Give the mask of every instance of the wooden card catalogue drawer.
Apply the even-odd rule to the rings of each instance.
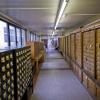
[[[75,52],[76,50],[75,55],[76,62],[81,68],[82,66],[82,33],[76,33],[75,36]]]
[[[97,29],[96,32],[96,74],[97,82],[98,80],[100,84],[100,29]]]
[[[70,34],[68,37],[68,57],[70,57]]]
[[[64,36],[63,45],[63,53],[65,59],[65,38]]]
[[[90,93],[94,96],[96,96],[96,86],[94,82],[93,83],[93,79],[92,81],[88,76],[88,89]]]
[[[59,48],[61,51],[61,38],[59,38]]]
[[[66,49],[66,58],[67,60],[68,52],[68,40],[67,39],[68,37],[66,35],[66,47],[65,45]]]
[[[97,96],[96,94],[97,100],[100,100],[100,87],[97,87]]]
[[[84,32],[83,35],[83,60],[84,64],[83,62],[83,67],[91,76],[95,78],[95,30],[90,30],[92,31]]]
[[[61,37],[61,50],[63,53],[63,37]]]
[[[71,34],[71,58],[74,62],[75,60],[75,34]]]
[[[63,36],[61,39],[61,52],[63,52]]]
[[[88,77],[83,71],[83,84],[87,89],[88,85]]]

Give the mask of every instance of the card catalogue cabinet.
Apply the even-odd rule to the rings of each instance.
[[[32,72],[31,57],[31,53],[30,46],[26,46],[28,47],[19,47],[11,49],[12,48],[6,49],[0,49],[0,100],[21,100],[25,92],[28,85],[29,85],[30,81],[32,78]]]
[[[96,32],[96,78],[99,83],[100,83],[100,29],[97,29]]]
[[[74,62],[75,60],[75,34],[71,34],[71,58]]]
[[[68,37],[68,56],[70,59],[70,47],[71,49],[70,44],[70,34]]]
[[[16,90],[17,94],[16,92],[16,98],[19,100],[21,100],[30,82],[32,76],[32,72],[31,57],[31,48],[29,47],[25,47],[23,48],[19,48],[14,51],[15,59],[14,58],[15,63],[14,61],[16,67],[15,71],[16,75],[15,74],[16,84]]]
[[[0,100],[14,100],[14,93],[15,95],[14,90],[14,70],[13,67],[14,69],[13,60],[13,54],[11,50],[9,51],[4,50],[0,50]]]
[[[89,30],[91,31],[87,31],[83,33],[83,66],[84,70],[86,70],[91,76],[95,78],[95,30]]]
[[[80,68],[82,68],[82,33],[80,32],[78,33],[76,33],[75,36],[75,52],[76,50],[75,55],[75,61]]]
[[[67,61],[68,51],[68,37],[66,35],[65,40],[66,38],[66,47],[65,45],[66,49],[65,48],[66,51],[66,59]]]

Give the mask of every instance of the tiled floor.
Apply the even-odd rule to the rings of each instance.
[[[92,100],[91,96],[90,96],[86,90],[76,77],[71,70],[68,70],[69,67],[60,54],[56,51],[52,49],[48,51],[47,58],[42,67],[35,87],[34,92],[32,96],[32,100]],[[53,70],[50,70],[51,69]]]

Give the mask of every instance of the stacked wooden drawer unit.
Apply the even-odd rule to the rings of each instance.
[[[14,94],[15,96],[14,87],[14,67],[13,58],[13,54],[11,50],[8,51],[4,50],[0,50],[0,100],[14,100]]]
[[[70,63],[70,58],[71,54],[70,56],[71,51],[71,47],[70,42],[71,44],[70,39],[71,41],[70,36],[70,34],[67,39],[69,40],[67,40],[68,44],[67,42],[68,47],[67,50],[68,48],[67,53],[67,60],[70,66],[71,61]]]
[[[96,29],[96,78],[98,83],[100,83],[100,28],[98,29]]]
[[[83,58],[82,51],[82,45],[83,47],[82,40],[82,32],[79,32],[75,33],[75,71],[81,82],[82,80],[82,66],[83,68],[82,63],[82,58],[83,60],[82,56]]]
[[[62,53],[62,36],[60,39],[60,50]]]
[[[87,74],[83,72],[83,85],[84,85],[87,90],[88,88],[88,90],[94,98],[95,96],[96,98],[96,92],[97,90],[95,82],[91,79],[93,78],[90,78]]]
[[[88,77],[88,87],[87,87],[89,91],[92,95],[92,96],[96,97],[96,85],[92,79]]]
[[[75,34],[73,34],[75,33],[71,34],[71,45],[70,43],[71,47],[71,54],[70,52],[71,56],[71,65],[74,70],[74,68],[75,64],[74,66],[75,62]]]
[[[75,61],[75,34],[71,34],[71,60]]]
[[[58,45],[60,51],[60,36],[58,39]]]
[[[75,34],[75,52],[76,50],[75,54],[75,58],[77,66],[80,66],[78,67],[82,68],[82,34],[83,33],[79,32]]]
[[[95,39],[96,41],[95,34],[95,29],[93,28],[88,29],[84,30],[83,35],[83,70],[85,74],[86,72],[87,78],[87,86],[85,86],[94,97],[96,97],[96,86],[95,82],[96,74],[95,69],[96,71],[95,60]],[[83,80],[83,83],[85,83],[85,80]]]
[[[87,26],[83,28],[82,28],[80,32],[74,32],[74,34],[72,34],[66,37],[66,54],[67,62],[71,61],[71,66],[72,66],[74,71],[82,82],[83,84],[94,98],[97,100],[100,100],[100,24],[98,25]],[[74,42],[75,40],[75,44]]]
[[[97,100],[100,100],[100,87],[97,86],[97,95],[96,93]]]
[[[65,37],[66,41],[65,39],[66,43],[66,47],[65,45],[66,49],[65,48],[66,51],[66,59],[67,61],[68,51],[68,37],[67,36]]]
[[[94,78],[95,78],[95,30],[93,29],[94,30],[90,30],[83,33],[83,66],[84,70],[88,73]]]
[[[60,41],[60,51],[63,52],[63,38],[61,36]]]
[[[100,24],[98,28],[97,26],[96,33],[96,81],[99,85],[98,87],[97,85],[97,100],[100,100],[100,26]]]
[[[66,47],[65,37],[63,37],[63,55],[65,59],[65,48],[66,50],[65,45]]]

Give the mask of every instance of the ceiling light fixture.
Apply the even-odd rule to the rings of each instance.
[[[63,14],[65,8],[68,3],[68,0],[63,0],[59,10],[58,14],[55,25],[54,29],[56,30],[56,29],[61,18]]]
[[[63,0],[62,3],[60,1],[61,4],[59,9],[58,12],[56,19],[55,26],[54,25],[54,30],[56,30],[59,22],[63,14],[65,8],[68,3],[69,0]],[[53,34],[54,36],[54,31]]]

